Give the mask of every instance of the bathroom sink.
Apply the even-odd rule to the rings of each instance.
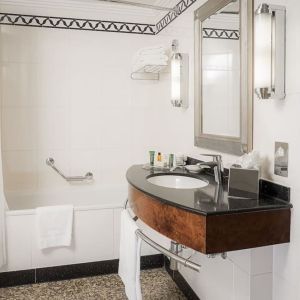
[[[208,185],[209,184],[205,181],[193,177],[174,175],[161,175],[157,176],[152,176],[148,178],[147,177],[147,181],[155,185],[169,188],[182,189],[189,189],[202,188]]]

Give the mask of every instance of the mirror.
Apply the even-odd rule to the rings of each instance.
[[[239,155],[252,149],[252,103],[253,99],[252,74],[252,35],[253,13],[253,1],[241,0],[208,0],[205,4],[195,11],[195,145],[201,147],[228,153]]]

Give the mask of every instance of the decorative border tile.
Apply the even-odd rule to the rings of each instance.
[[[6,25],[25,26],[46,28],[67,29],[76,30],[99,31],[125,33],[139,34],[152,35],[156,35],[194,3],[198,0],[181,0],[175,7],[178,13],[171,11],[164,16],[156,25],[152,24],[132,23],[128,22],[106,21],[87,19],[83,19],[59,17],[28,15],[8,13],[0,13],[0,25]],[[239,39],[239,33],[237,30],[206,28],[205,28],[203,30],[205,38],[236,39]]]
[[[177,9],[177,13],[176,13],[173,11],[168,12],[156,25],[156,35],[166,27],[180,15],[185,11],[193,4],[198,0],[181,0],[175,7],[176,11]]]
[[[0,13],[0,24],[5,25],[27,26],[36,27],[67,29],[79,30],[98,31],[141,34],[152,35],[156,35],[156,26],[151,24],[146,24],[122,22],[108,21],[95,20],[85,19],[69,18],[57,17],[43,16],[27,15],[7,13]]]
[[[223,39],[239,40],[240,37],[239,30],[224,29],[208,28],[203,28],[203,38]]]

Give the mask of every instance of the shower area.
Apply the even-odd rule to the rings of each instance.
[[[143,137],[156,134],[155,130],[146,123],[151,120],[158,101],[169,93],[168,85],[151,81],[139,83],[130,79],[132,57],[137,50],[143,47],[157,44],[157,39],[153,36],[77,30],[62,30],[51,28],[38,28],[27,26],[13,26],[1,25],[1,55],[1,149],[3,169],[3,190],[7,205],[1,200],[6,215],[1,216],[0,230],[5,219],[6,235],[6,246],[0,244],[3,254],[7,253],[7,263],[1,268],[0,272],[5,272],[117,259],[119,247],[120,214],[127,196],[126,170],[130,165],[144,161],[149,148],[155,146]],[[71,246],[41,250],[37,246],[35,216],[37,207],[72,204],[74,208],[74,220]],[[144,247],[143,254],[154,254],[153,249]],[[46,163],[47,158],[52,158],[54,163]],[[53,170],[53,164],[63,175]],[[86,178],[77,177],[90,173]],[[68,180],[70,176],[76,180]]]

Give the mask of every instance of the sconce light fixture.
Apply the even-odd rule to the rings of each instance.
[[[255,41],[254,45],[255,49],[255,77],[254,75],[255,92],[259,99],[285,99],[285,49],[286,43],[285,39],[286,27],[286,10],[284,6],[270,5],[263,3],[258,8],[255,13]]]
[[[173,39],[172,45],[171,68],[171,102],[174,107],[188,108],[189,82],[188,54],[178,53],[178,41]]]

